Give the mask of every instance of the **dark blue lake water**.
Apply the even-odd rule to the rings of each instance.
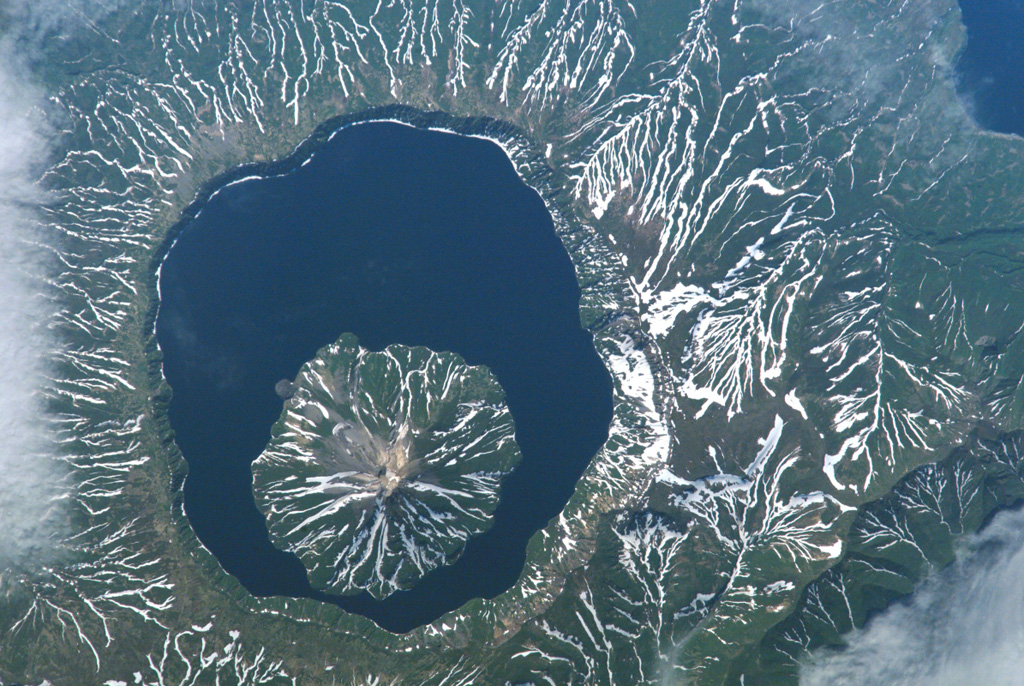
[[[957,66],[958,89],[973,117],[980,126],[990,130],[1024,136],[1024,0],[959,0],[964,23],[967,28],[967,43],[960,56]]]
[[[304,164],[276,177],[244,180],[221,188],[179,233],[160,270],[161,301],[156,330],[166,377],[173,391],[168,418],[190,470],[184,486],[185,510],[198,537],[253,594],[316,598],[366,616],[391,631],[405,631],[428,622],[476,597],[492,597],[512,586],[523,568],[527,540],[562,510],[592,456],[606,440],[612,413],[612,382],[579,319],[579,291],[573,267],[541,198],[521,181],[505,153],[489,141],[377,121],[343,128]],[[344,332],[355,332],[363,346],[378,350],[395,343],[460,353],[468,363],[488,365],[505,389],[524,460],[505,482],[492,529],[471,540],[458,562],[429,574],[416,587],[377,601],[368,595],[330,596],[311,589],[299,559],[273,548],[252,497],[250,465],[264,447],[282,407],[274,383],[295,376],[302,364]]]

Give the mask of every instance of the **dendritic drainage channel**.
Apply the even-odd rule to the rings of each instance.
[[[612,412],[612,381],[580,321],[580,292],[574,270],[542,199],[520,179],[507,155],[491,141],[388,122],[367,122],[338,129],[318,145],[281,162],[230,174],[185,212],[159,271],[160,307],[156,325],[165,376],[173,392],[167,415],[189,470],[183,491],[189,520],[204,545],[254,594],[317,598],[370,618],[386,629],[402,632],[423,625],[477,597],[492,597],[512,586],[524,566],[527,540],[563,509],[588,462],[607,438]],[[487,530],[469,538],[457,561],[437,565],[410,588],[396,591],[383,579],[363,579],[356,595],[329,595],[330,584],[312,585],[300,559],[273,546],[253,498],[251,464],[265,449],[282,410],[281,379],[295,379],[303,365],[344,333],[352,333],[366,350],[379,352],[396,345],[458,354],[467,366],[486,366],[504,391],[522,461],[501,483],[501,495]]]

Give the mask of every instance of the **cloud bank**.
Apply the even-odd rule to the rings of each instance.
[[[872,620],[865,629],[851,636],[849,648],[841,652],[819,652],[801,672],[801,686],[963,686],[968,683],[989,686],[1018,686],[1024,674],[1024,511],[1000,513],[983,532],[966,540],[957,562],[927,579],[907,604],[896,605]]]
[[[38,561],[54,535],[54,520],[59,507],[52,421],[46,414],[44,390],[48,374],[48,363],[55,344],[47,328],[56,310],[47,285],[48,261],[41,210],[46,197],[37,182],[47,162],[48,136],[43,124],[42,93],[32,82],[24,59],[10,33],[0,36],[0,571],[20,568],[25,562]]]

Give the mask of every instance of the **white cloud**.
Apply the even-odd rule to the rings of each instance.
[[[801,686],[966,686],[1016,686],[1024,682],[1024,511],[1013,511],[999,514],[983,532],[966,540],[956,563],[928,577],[907,603],[897,604],[873,619],[865,629],[849,637],[850,646],[840,653],[820,651],[801,673]]]
[[[39,108],[41,94],[29,78],[20,55],[8,38],[0,35],[0,570],[19,566],[20,562],[37,559],[52,535],[57,493],[52,440],[42,392],[47,377],[47,361],[55,345],[45,326],[52,320],[54,305],[46,286],[47,254],[44,248],[40,208],[46,197],[36,183],[46,162],[47,136]]]

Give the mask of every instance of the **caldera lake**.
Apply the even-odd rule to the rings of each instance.
[[[230,173],[193,205],[173,232],[158,272],[160,303],[155,328],[165,377],[173,393],[166,414],[189,471],[183,487],[185,514],[202,543],[255,596],[309,597],[367,617],[389,631],[404,632],[430,622],[474,598],[491,598],[513,586],[524,566],[528,540],[564,508],[585,468],[607,439],[613,410],[612,380],[580,320],[580,292],[573,266],[541,197],[523,181],[502,149],[492,141],[385,121],[348,124],[285,160],[255,171]],[[378,352],[394,344],[456,353],[470,365],[486,365],[504,390],[522,460],[504,480],[491,527],[470,539],[454,563],[432,570],[413,586],[379,600],[367,593],[333,595],[312,587],[300,559],[273,546],[263,514],[255,506],[251,465],[266,447],[284,402],[274,386],[295,375],[322,348],[349,332],[364,348]]]

